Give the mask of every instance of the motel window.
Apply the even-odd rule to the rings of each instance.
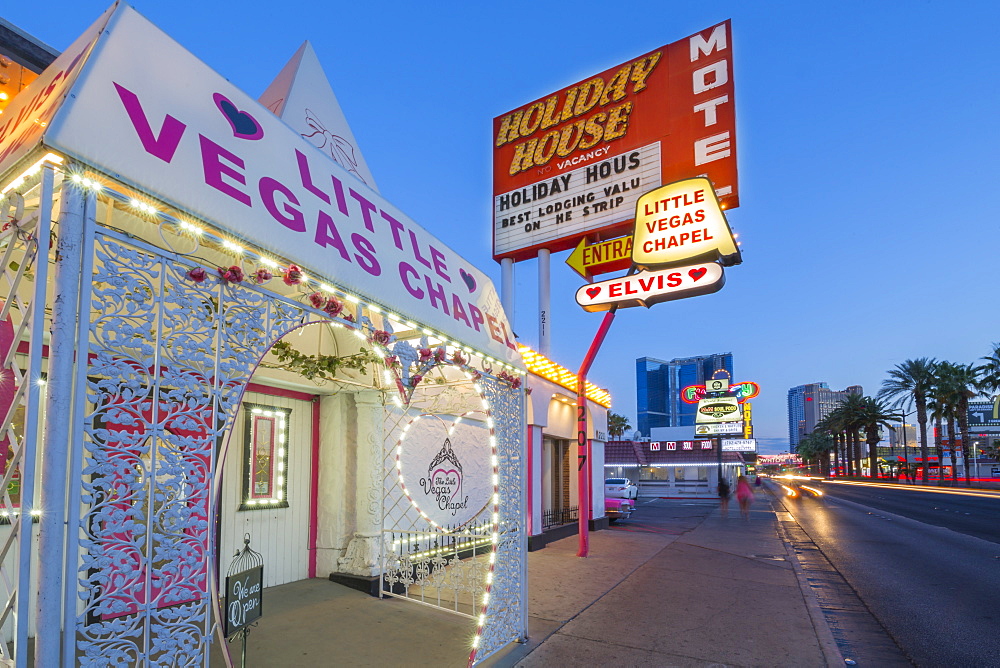
[[[250,510],[288,507],[287,495],[288,469],[288,427],[291,410],[270,406],[245,403],[244,408],[244,444],[242,498],[239,510]]]
[[[708,480],[708,471],[707,467],[674,467],[675,481],[682,482],[704,482]]]
[[[668,481],[669,479],[668,469],[664,467],[642,467],[640,470],[640,475],[639,479],[642,481]]]

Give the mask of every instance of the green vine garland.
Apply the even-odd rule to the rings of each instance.
[[[309,380],[335,380],[338,369],[350,369],[358,371],[363,375],[367,374],[368,365],[374,363],[383,363],[383,357],[374,351],[363,349],[355,354],[343,356],[323,355],[306,355],[293,348],[290,344],[284,341],[277,341],[271,349],[283,369],[297,373]]]

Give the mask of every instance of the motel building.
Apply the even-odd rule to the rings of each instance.
[[[580,504],[578,470],[577,376],[566,368],[522,344],[520,350],[529,373],[527,379],[527,505],[529,512],[527,517],[528,549],[532,551],[544,548],[547,543],[578,533],[580,509],[590,509],[586,518],[589,531],[607,528],[604,498],[604,454],[611,397],[609,391],[586,382],[588,468],[590,489],[585,503]]]
[[[130,7],[116,4],[9,102],[0,118],[0,407],[2,498],[0,542],[0,665],[27,666],[30,649],[36,665],[207,666],[210,651],[230,651],[225,630],[238,625],[225,601],[235,553],[261,561],[265,617],[268,588],[309,578],[330,578],[379,595],[435,606],[466,619],[470,665],[527,636],[526,555],[529,537],[544,534],[546,518],[575,506],[575,392],[542,357],[530,379],[491,280],[379,195],[367,168],[307,136],[294,103],[305,95],[313,113],[341,113],[310,49],[304,47],[268,91],[286,105],[254,99],[211,70]],[[610,398],[595,388],[588,401],[594,508],[602,508],[603,443]]]
[[[717,483],[720,467],[718,459],[718,450],[720,439],[695,440],[692,435],[685,440],[667,441],[611,441],[606,444],[604,468],[606,477],[623,477],[629,479],[638,486],[638,496],[643,497],[717,497]],[[747,465],[741,452],[722,451],[721,475],[728,480],[734,490],[737,477],[746,473]]]

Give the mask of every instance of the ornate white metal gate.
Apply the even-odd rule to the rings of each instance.
[[[414,368],[399,363],[408,346],[373,324],[356,298],[351,308],[331,297],[308,304],[229,275],[207,281],[194,251],[176,252],[163,233],[187,226],[197,238],[197,228],[80,175],[63,181],[59,234],[80,224],[78,247],[59,238],[63,280],[46,296],[48,262],[32,261],[49,255],[50,225],[58,175],[48,166],[0,200],[0,205],[30,199],[29,212],[0,234],[2,321],[9,313],[15,329],[14,346],[3,353],[3,372],[15,386],[14,399],[0,427],[12,450],[2,478],[5,491],[16,471],[21,478],[21,514],[7,492],[3,500],[14,521],[0,551],[0,586],[5,587],[0,623],[14,645],[13,664],[26,666],[31,597],[36,587],[29,566],[37,557],[41,598],[58,591],[62,618],[39,629],[54,644],[62,626],[62,662],[67,665],[205,665],[215,624],[216,563],[213,527],[226,440],[244,390],[260,359],[281,336],[308,323],[329,322],[352,330],[404,377]],[[447,351],[453,367],[469,377],[457,383],[464,400],[479,399],[493,432],[495,496],[464,534],[427,529],[403,502],[406,490],[392,476],[391,447],[412,404],[397,399],[386,420],[385,441],[379,444],[386,467],[372,479],[382,491],[383,529],[390,538],[408,532],[404,548],[390,547],[382,558],[388,589],[412,577],[426,603],[438,568],[465,573],[464,600],[453,597],[451,608],[476,620],[474,662],[526,632],[523,429],[524,397],[511,376],[470,365],[456,345]],[[41,370],[60,363],[56,351],[46,363],[42,346],[48,323],[45,307],[54,301],[65,311],[71,299],[85,315],[75,322],[69,358],[76,367],[74,386],[49,390],[66,413],[49,417],[44,443],[64,442],[63,489],[54,474],[44,484],[54,498],[40,524],[49,539],[37,553],[31,539],[35,492],[36,427],[42,420]],[[70,284],[64,259],[79,251],[79,294],[59,294],[59,285]],[[429,539],[451,550],[451,556],[425,559],[418,553]],[[263,259],[218,237],[215,244],[250,262]],[[128,209],[130,226],[111,228],[112,212]],[[16,408],[24,410],[20,435],[13,427]],[[63,347],[69,328],[55,321],[52,332],[61,331]],[[19,360],[16,342],[24,340],[28,347]],[[70,520],[63,535],[62,503]],[[158,231],[163,243],[148,243]],[[413,586],[400,594],[413,599]],[[390,383],[385,399],[397,393]]]

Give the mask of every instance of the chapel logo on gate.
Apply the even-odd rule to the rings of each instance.
[[[448,512],[453,517],[468,507],[469,495],[463,495],[463,472],[462,465],[454,451],[449,438],[445,438],[442,447],[430,462],[428,466],[426,478],[421,478],[419,482],[424,493],[434,499],[439,510]]]

